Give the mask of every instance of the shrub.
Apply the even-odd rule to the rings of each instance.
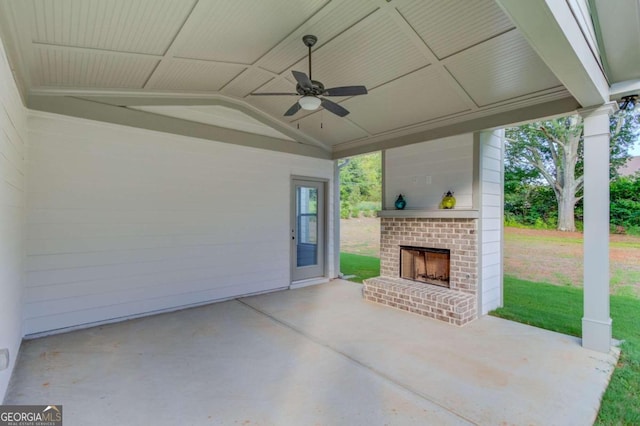
[[[362,211],[371,210],[375,211],[381,209],[381,202],[377,201],[361,201],[356,204],[356,208]]]

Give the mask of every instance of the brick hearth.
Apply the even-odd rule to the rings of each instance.
[[[366,280],[364,284],[364,296],[368,300],[449,322],[459,326],[477,318],[478,267],[478,250],[477,219],[465,218],[415,218],[381,217],[381,277]],[[400,246],[426,247],[450,250],[450,288],[444,288],[429,284],[399,278]]]

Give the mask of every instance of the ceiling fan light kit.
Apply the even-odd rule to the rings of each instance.
[[[312,80],[312,63],[311,58],[312,52],[311,48],[316,44],[318,38],[313,35],[305,35],[302,39],[304,44],[308,47],[309,76],[302,72],[293,70],[292,73],[297,82],[296,89],[296,93],[251,93],[251,95],[258,96],[301,96],[301,98],[285,112],[284,116],[292,116],[301,109],[310,110],[316,110],[321,106],[327,110],[341,117],[347,116],[350,112],[337,103],[329,100],[323,97],[330,96],[334,96],[347,97],[367,94],[367,90],[365,86],[349,86],[326,88],[320,81]]]
[[[300,98],[298,102],[302,108],[302,109],[309,110],[315,110],[319,108],[321,104],[322,100],[314,96],[302,96],[304,97]]]

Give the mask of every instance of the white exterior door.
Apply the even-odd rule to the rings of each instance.
[[[292,179],[292,205],[291,242],[292,264],[292,282],[324,276],[325,242],[325,232],[324,228],[325,216],[324,182],[300,179]]]

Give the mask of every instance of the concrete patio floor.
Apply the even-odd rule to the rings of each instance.
[[[63,404],[64,425],[211,425],[396,425],[501,424],[582,425],[592,424],[618,354],[617,350],[605,355],[583,349],[575,338],[487,316],[461,328],[363,301],[360,285],[337,280],[329,284],[256,296],[25,341],[4,404]]]

